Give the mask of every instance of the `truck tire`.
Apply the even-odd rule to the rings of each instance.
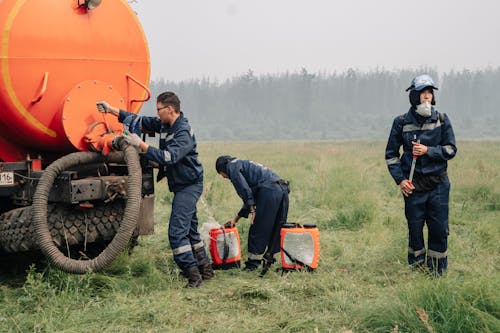
[[[69,246],[80,245],[78,250],[86,254],[87,245],[98,242],[102,243],[110,241],[118,231],[124,213],[125,203],[118,200],[107,204],[99,203],[94,205],[94,207],[81,209],[72,205],[56,204],[48,205],[47,222],[53,241],[64,253]],[[9,253],[25,252],[40,249],[36,242],[35,228],[32,221],[33,209],[29,207],[19,208],[3,214],[0,218],[0,243],[3,251]]]

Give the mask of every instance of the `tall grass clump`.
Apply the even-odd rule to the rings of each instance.
[[[458,282],[457,280],[444,278],[440,279],[422,277],[411,285],[398,288],[395,296],[380,295],[377,304],[370,308],[361,309],[360,330],[367,332],[440,332],[446,333],[459,332],[498,332],[500,321],[499,317],[500,299],[495,290],[500,287],[499,281],[483,279],[473,282]]]

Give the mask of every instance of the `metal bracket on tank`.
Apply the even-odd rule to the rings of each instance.
[[[48,77],[49,73],[45,71],[44,76],[42,86],[38,94],[31,102],[33,104],[37,103],[42,99],[47,87]]]
[[[129,109],[130,111],[132,108],[132,104],[136,102],[144,102],[149,100],[151,96],[151,92],[149,88],[147,86],[140,82],[134,77],[128,73],[126,73],[126,78],[131,80],[141,87],[146,91],[147,95],[148,96],[144,99],[132,99],[130,100]]]

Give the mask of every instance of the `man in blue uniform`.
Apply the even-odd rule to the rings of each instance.
[[[410,110],[406,113],[395,118],[392,127],[388,140],[385,153],[386,162],[390,173],[403,194],[405,203],[405,213],[407,220],[409,232],[408,262],[413,267],[424,267],[426,259],[429,271],[440,276],[447,268],[448,210],[450,185],[447,173],[447,161],[453,158],[457,151],[453,129],[447,115],[436,110],[434,92],[437,88],[432,78],[425,74],[414,78],[409,89]],[[428,249],[425,248],[423,233],[424,223],[428,226]],[[414,166],[413,180],[409,179],[413,159],[417,160]],[[404,147],[403,152],[400,156],[400,146]]]
[[[158,117],[140,117],[128,112],[109,105],[105,102],[97,102],[98,108],[101,112],[107,112],[117,116],[119,121],[127,125],[131,134],[124,133],[125,140],[142,152],[146,158],[159,164],[158,181],[167,176],[169,190],[174,193],[168,233],[170,244],[173,251],[175,261],[182,270],[184,275],[188,280],[187,288],[200,287],[203,279],[207,280],[215,277],[198,230],[198,225],[196,204],[203,190],[203,168],[198,159],[196,139],[187,119],[180,110],[180,99],[172,92],[164,92],[157,97],[157,106]],[[140,139],[137,133],[141,130],[160,133],[159,148],[152,147]]]
[[[289,191],[288,182],[282,179],[270,169],[258,163],[247,160],[241,160],[227,155],[218,157],[216,161],[216,170],[221,176],[230,180],[239,196],[243,201],[243,206],[234,218],[226,224],[233,226],[242,217],[246,218],[250,215],[250,226],[248,238],[248,259],[245,263],[245,270],[256,270],[263,260],[274,262],[274,257],[279,251],[279,240],[281,227],[286,221],[288,212],[289,200],[288,195]]]

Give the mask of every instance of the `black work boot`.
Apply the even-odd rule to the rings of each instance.
[[[276,261],[274,257],[271,253],[267,252],[264,254],[263,261],[262,259],[263,268],[259,276],[262,277],[267,273],[270,268],[274,263]]]
[[[209,280],[214,278],[215,274],[213,269],[210,263],[204,248],[200,248],[196,250],[195,250],[194,254],[198,265],[199,272],[200,272],[203,279],[204,280]]]
[[[202,286],[203,282],[202,278],[197,266],[192,266],[183,270],[183,274],[188,280],[188,282],[185,288],[199,288]]]
[[[245,262],[245,266],[243,269],[243,271],[252,271],[257,270],[261,263],[261,260],[249,259],[246,261]]]

